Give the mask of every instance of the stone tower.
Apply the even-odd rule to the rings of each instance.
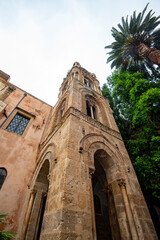
[[[24,220],[23,238],[27,240],[39,239],[44,240],[97,240],[121,240],[119,239],[128,240],[157,239],[155,231],[143,196],[135,173],[112,114],[112,111],[107,101],[102,95],[98,81],[95,75],[82,68],[78,62],[75,62],[72,68],[63,82],[60,89],[58,101],[51,113],[41,140],[36,168],[29,183],[29,192],[26,212]]]

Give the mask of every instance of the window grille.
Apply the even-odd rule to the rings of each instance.
[[[22,135],[26,127],[29,122],[30,118],[27,117],[18,113],[17,113],[9,124],[7,128],[6,128],[7,130],[17,134],[20,135]]]
[[[7,172],[5,168],[0,168],[0,189],[1,189],[7,175]]]

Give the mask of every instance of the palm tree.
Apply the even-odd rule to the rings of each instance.
[[[122,69],[129,70],[134,68],[134,71],[140,71],[146,73],[151,70],[153,74],[157,74],[157,65],[160,66],[160,29],[156,29],[160,23],[160,16],[156,17],[155,18],[154,13],[151,9],[145,16],[145,13],[149,3],[148,3],[142,12],[140,12],[137,17],[135,11],[128,22],[128,15],[125,20],[122,16],[122,24],[118,24],[118,30],[113,27],[111,31],[113,36],[115,40],[112,44],[105,47],[106,48],[113,49],[108,54],[110,55],[107,60],[108,63],[112,61],[111,68],[115,67],[117,68],[121,67]]]

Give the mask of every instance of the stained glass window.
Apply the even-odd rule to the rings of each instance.
[[[27,117],[18,113],[17,113],[9,124],[7,128],[6,128],[7,130],[15,133],[19,135],[22,135],[26,127],[29,122],[30,118]]]

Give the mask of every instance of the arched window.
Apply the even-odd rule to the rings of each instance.
[[[65,99],[62,103],[60,111],[60,118],[62,118],[64,114],[65,104]]]
[[[85,78],[84,79],[84,85],[87,87],[92,88],[93,84],[89,79]]]
[[[91,110],[90,105],[88,101],[87,99],[86,104],[87,115],[91,117]]]
[[[56,123],[58,123],[64,115],[65,107],[65,103],[66,99],[64,99],[61,104],[59,108],[58,107],[57,119]]]
[[[7,170],[4,168],[0,168],[0,189],[1,189],[7,175]]]
[[[88,85],[91,89],[92,86],[90,81],[89,80]]]
[[[87,86],[87,80],[85,78],[84,81],[85,86]]]
[[[94,119],[96,119],[96,109],[95,105],[93,101],[86,100],[86,109],[87,115]]]
[[[77,71],[75,74],[75,78],[78,79],[79,79],[79,73]]]
[[[63,90],[62,88],[62,93],[64,93],[67,88],[68,84],[68,81],[66,81],[66,83],[64,85]]]

